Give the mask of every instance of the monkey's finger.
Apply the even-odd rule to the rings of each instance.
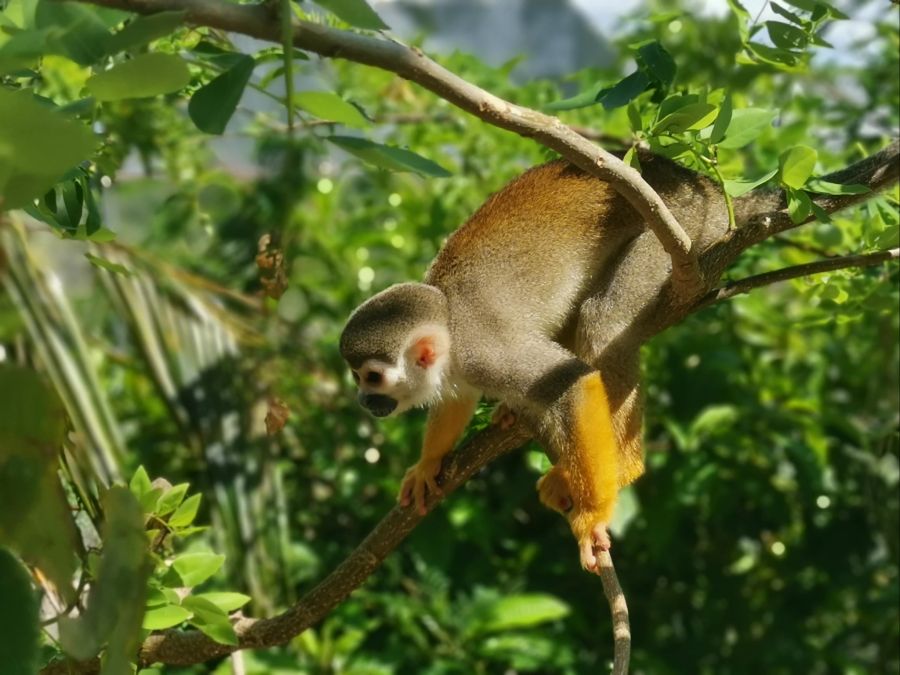
[[[593,545],[602,550],[607,551],[611,548],[611,541],[607,530],[605,524],[602,523],[597,525],[592,529],[591,538]]]
[[[589,537],[581,540],[579,544],[580,550],[580,558],[583,569],[594,572],[597,570],[597,559],[594,553],[592,541]]]
[[[425,515],[427,511],[425,503],[426,493],[426,482],[422,480],[416,480],[414,488],[415,501],[419,515]]]
[[[409,506],[411,500],[414,480],[411,476],[404,477],[398,497],[399,504],[404,507]]]

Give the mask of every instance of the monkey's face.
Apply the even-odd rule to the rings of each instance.
[[[449,335],[443,326],[424,326],[411,333],[396,361],[390,362],[374,358],[365,359],[358,368],[350,370],[358,389],[358,399],[361,405],[377,417],[385,417],[401,413],[413,407],[426,405],[439,398],[449,356]]]

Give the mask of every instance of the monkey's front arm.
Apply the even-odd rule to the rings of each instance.
[[[443,401],[430,409],[420,460],[408,470],[402,482],[399,498],[400,505],[407,506],[413,501],[419,513],[424,515],[426,511],[425,501],[427,493],[440,494],[440,489],[436,482],[436,477],[440,470],[443,457],[453,449],[465,430],[474,413],[478,400],[477,396],[464,396]]]

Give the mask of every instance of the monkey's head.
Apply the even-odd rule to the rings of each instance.
[[[358,401],[375,416],[384,417],[432,402],[439,397],[449,360],[450,344],[447,302],[443,293],[435,287],[420,283],[403,283],[391,287],[374,296],[357,308],[350,317],[340,337],[340,352],[350,367],[358,389]]]

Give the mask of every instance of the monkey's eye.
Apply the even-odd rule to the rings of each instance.
[[[367,383],[376,385],[382,383],[382,374],[377,371],[371,371],[366,374],[365,379]]]
[[[351,375],[353,379],[353,381],[357,384],[359,384],[360,380],[360,378],[357,372],[353,371],[351,371]]]

